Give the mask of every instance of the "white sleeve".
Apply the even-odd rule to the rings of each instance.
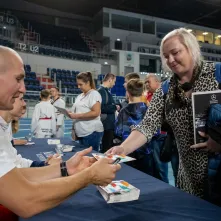
[[[38,105],[36,105],[33,113],[31,125],[31,132],[34,133],[36,131],[39,119],[40,119],[40,109]]]
[[[9,153],[9,152],[6,151],[9,146],[10,145],[11,145],[10,141],[4,138],[5,137],[0,137],[0,166],[1,164],[0,169],[0,178],[6,174],[14,168],[16,167],[16,166],[13,159]]]
[[[64,114],[63,114],[59,112],[57,115],[57,120],[56,124],[60,126],[63,125],[64,118]],[[65,108],[65,102],[63,100],[59,99],[59,102],[57,102],[58,105],[57,106],[61,108]]]
[[[100,102],[101,104],[102,100],[100,93],[96,91],[92,91],[94,92],[90,94],[89,101],[88,106],[89,104],[89,108],[91,108],[98,102]]]
[[[52,132],[55,136],[56,132],[56,120],[55,111],[56,111],[53,105],[52,106],[52,118],[51,122],[52,126]]]
[[[16,167],[21,168],[26,168],[30,167],[33,161],[25,158],[21,158],[23,157],[19,154],[18,156],[17,154],[15,165],[16,163]]]

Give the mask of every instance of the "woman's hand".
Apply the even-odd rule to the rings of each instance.
[[[74,113],[70,112],[68,112],[68,116],[72,119],[78,119],[79,118],[79,114]]]
[[[205,142],[196,144],[191,146],[190,148],[194,149],[198,149],[205,152],[218,153],[220,153],[221,151],[221,145],[219,144],[209,136],[207,135],[203,132],[199,132],[200,136],[207,138],[209,139]]]
[[[118,154],[116,155],[124,154],[124,148],[123,147],[119,145],[120,146],[115,146],[108,150],[105,154],[108,155],[113,155]]]

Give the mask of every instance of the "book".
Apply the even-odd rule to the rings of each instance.
[[[199,135],[199,131],[206,132],[206,123],[208,115],[208,110],[209,112],[210,105],[215,104],[221,104],[221,90],[218,90],[214,91],[196,92],[192,93],[192,102],[193,116],[194,136],[194,142],[195,144],[205,142],[205,138],[204,138]]]
[[[122,155],[107,155],[100,153],[92,153],[92,154],[97,160],[103,158],[108,158],[114,160],[114,161],[118,158],[120,158],[121,159],[119,163],[122,163],[132,161],[137,159],[121,154]]]
[[[110,184],[104,187],[100,186],[97,186],[97,188],[107,203],[127,202],[130,201],[139,200],[140,190],[127,182],[123,180],[118,180],[120,181],[114,181]]]

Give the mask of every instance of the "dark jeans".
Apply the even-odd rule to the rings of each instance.
[[[101,152],[104,153],[108,150],[113,146],[114,132],[114,130],[104,130],[104,132],[102,140],[102,145]]]
[[[94,132],[91,134],[87,136],[83,137],[79,137],[79,143],[87,147],[88,147],[92,146],[93,150],[98,151],[100,150],[100,144],[103,134],[103,132],[95,132],[97,131]]]
[[[151,148],[153,152],[153,157],[156,170],[157,174],[155,174],[155,177],[158,178],[163,181],[167,183],[169,183],[168,176],[168,163],[165,163],[160,160],[160,152],[162,147],[164,143],[164,141],[166,137],[166,135],[160,135],[153,137],[151,141]]]

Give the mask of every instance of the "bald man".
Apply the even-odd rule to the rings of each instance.
[[[11,144],[9,139],[0,135],[0,203],[21,217],[27,218],[48,209],[52,208],[59,204],[72,194],[90,184],[100,185],[105,186],[113,180],[116,172],[120,169],[120,165],[112,165],[112,160],[102,159],[94,163],[94,159],[84,156],[92,151],[92,147],[79,152],[67,161],[60,164],[51,165],[43,168],[17,168],[13,160],[7,150]],[[1,46],[0,47],[0,110],[11,110],[13,107],[13,103],[20,93],[25,93],[24,76],[23,62],[19,55],[14,50]],[[1,220],[9,220],[6,216]]]

